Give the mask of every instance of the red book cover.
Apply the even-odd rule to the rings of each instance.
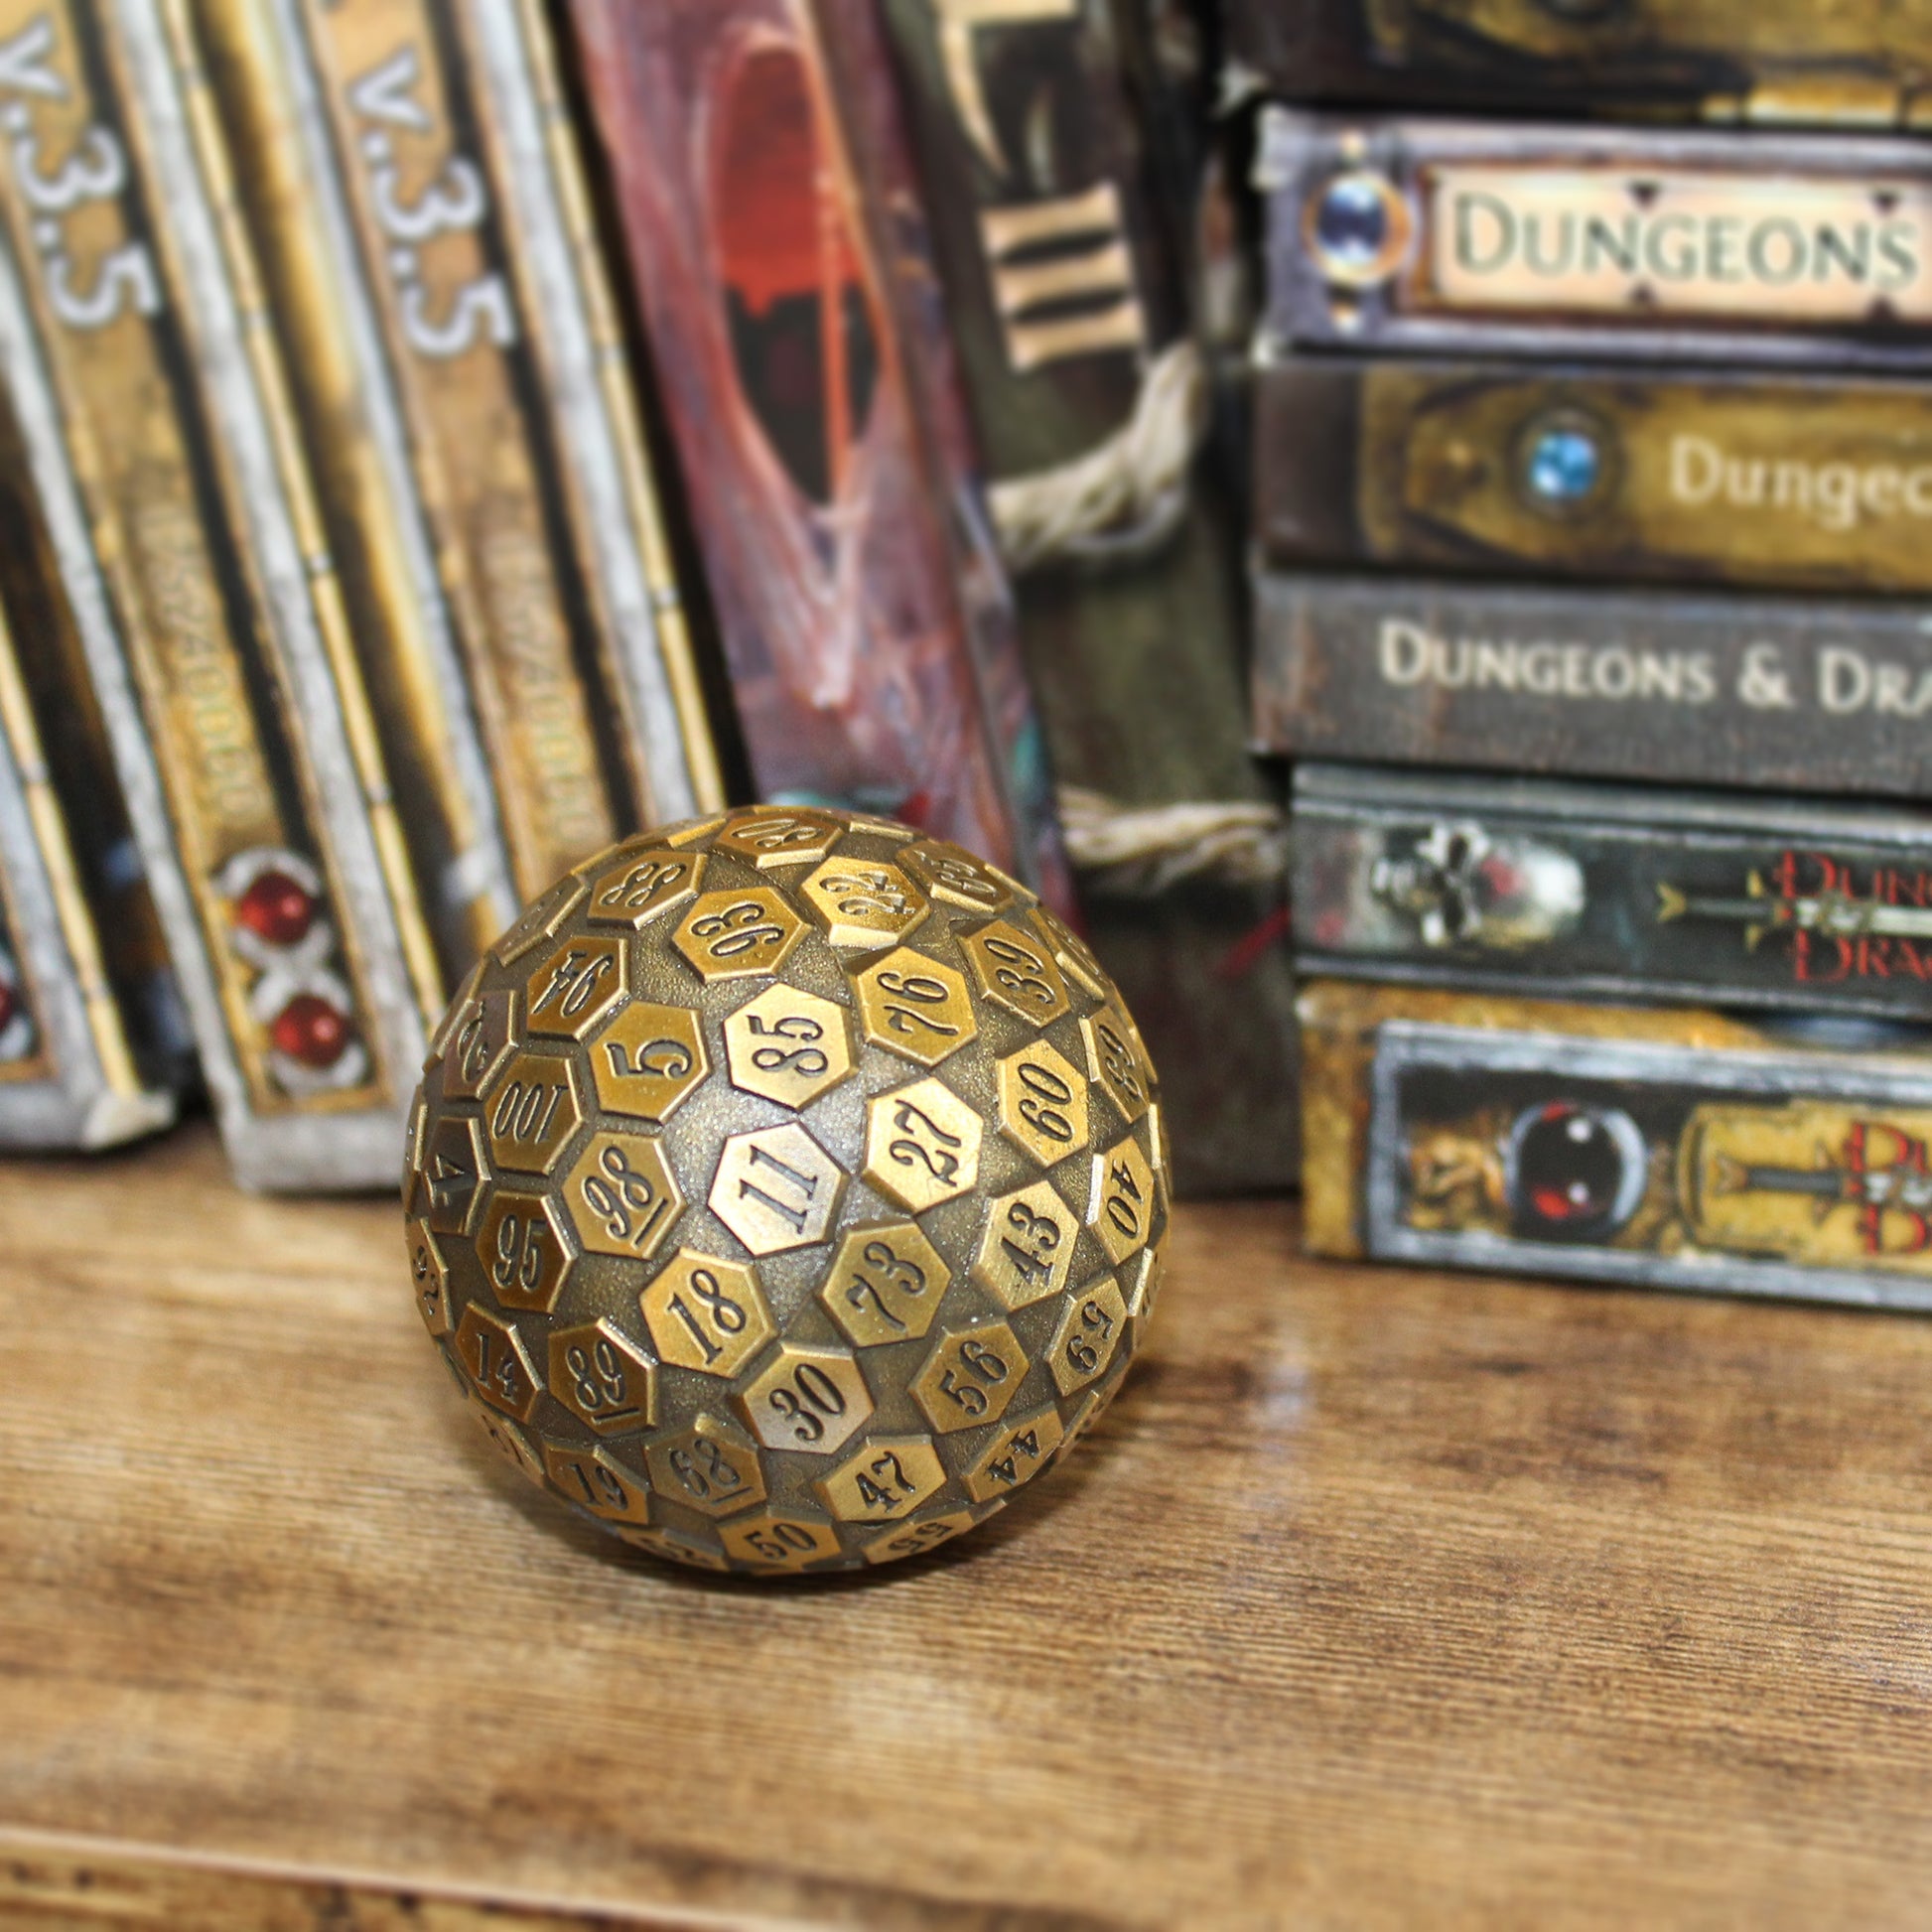
[[[773,800],[838,802],[900,817],[956,840],[1035,885],[1063,911],[1070,903],[1040,733],[1025,683],[1006,582],[987,527],[970,438],[886,56],[868,0],[573,0],[583,66],[615,185],[632,273],[759,788]]]

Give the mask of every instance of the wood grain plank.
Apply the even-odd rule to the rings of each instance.
[[[1291,1209],[1265,1202],[1182,1211],[1156,1337],[1119,1404],[1055,1481],[956,1548],[886,1575],[779,1589],[672,1574],[565,1516],[497,1463],[416,1326],[388,1203],[273,1204],[234,1193],[203,1133],[129,1159],[0,1168],[0,1320],[10,1369],[0,1415],[0,1826],[139,1863],[143,1844],[201,1863],[556,1912],[667,1910],[863,1925],[1921,1924],[1932,1887],[1932,1325],[1904,1318],[1338,1267],[1301,1259]]]

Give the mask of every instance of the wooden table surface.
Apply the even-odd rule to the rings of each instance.
[[[1908,1318],[1325,1266],[1299,1257],[1292,1207],[1260,1202],[1182,1211],[1156,1334],[1121,1399],[1065,1470],[960,1546],[863,1580],[777,1587],[674,1574],[578,1525],[495,1460],[419,1330],[389,1203],[266,1203],[234,1193],[204,1131],[122,1160],[0,1167],[0,1921],[252,1929],[783,1923],[932,1927],[1903,1925],[1932,1916],[1932,1325]]]

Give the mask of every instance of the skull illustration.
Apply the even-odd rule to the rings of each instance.
[[[1585,909],[1586,890],[1582,868],[1572,856],[1533,840],[1492,836],[1479,822],[1438,822],[1404,855],[1389,853],[1375,860],[1368,883],[1375,898],[1392,910],[1415,920],[1424,944],[1432,948],[1458,946],[1517,952],[1551,942],[1572,928]]]

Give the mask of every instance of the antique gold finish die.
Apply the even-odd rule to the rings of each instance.
[[[933,1548],[987,1517],[1065,1452],[1118,1389],[1155,1300],[1170,1206],[1156,1082],[1137,1030],[1088,948],[1023,887],[962,849],[884,821],[813,809],[756,808],[643,834],[587,862],[528,908],[478,964],[438,1032],[411,1119],[404,1202],[418,1308],[498,1448],[526,1475],[642,1549],[699,1568],[788,1576],[880,1563]]]

